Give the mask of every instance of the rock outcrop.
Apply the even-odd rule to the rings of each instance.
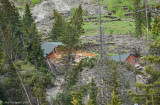
[[[32,10],[32,13],[36,23],[37,23],[37,27],[39,31],[40,30],[47,33],[48,32],[50,31],[52,24],[53,20],[52,22],[53,17],[54,19],[53,14],[53,9],[57,10],[60,13],[65,17],[68,17],[72,15],[72,11],[71,13],[72,8],[77,8],[81,3],[83,10],[87,11],[87,12],[89,15],[98,14],[99,10],[99,6],[98,4],[94,4],[90,1],[92,0],[42,0],[40,3],[35,5]],[[101,6],[102,13],[105,13],[106,12]]]

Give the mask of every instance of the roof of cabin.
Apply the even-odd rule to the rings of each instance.
[[[64,45],[60,42],[44,42],[44,44],[43,42],[41,46],[44,51],[44,57],[45,57],[52,52],[54,48],[58,47],[60,45]]]
[[[121,61],[125,62],[124,61],[131,55],[129,53],[127,54],[116,55],[110,56],[111,59],[116,61],[120,61],[121,58]],[[119,56],[120,56],[120,57],[119,58]]]

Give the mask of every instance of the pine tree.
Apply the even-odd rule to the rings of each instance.
[[[33,26],[34,20],[33,20],[29,5],[29,4],[26,3],[25,10],[23,17],[23,27],[26,38],[25,37],[25,42],[26,45],[25,48],[26,46],[27,58],[28,56],[32,51],[31,48],[33,40],[33,38],[35,34],[36,33],[31,32],[32,29],[33,31]]]
[[[114,89],[114,93],[115,95],[119,95],[119,93],[121,85],[119,82],[120,75],[119,74],[117,70],[116,65],[113,61],[111,65],[111,70],[113,70],[109,72],[110,77],[108,83],[108,87],[110,92],[113,92],[113,88]]]
[[[136,36],[141,36],[142,34],[142,25],[143,19],[142,21],[143,18],[141,17],[143,17],[141,12],[137,12],[140,10],[141,6],[141,0],[134,0],[134,12],[135,26]]]
[[[23,23],[24,27],[29,28],[31,27],[34,21],[32,17],[32,16],[29,5],[30,4],[26,3],[25,10],[23,18]]]
[[[65,31],[61,38],[61,41],[65,44],[72,48],[74,48],[74,46],[81,40],[79,39],[82,34],[83,34],[84,30],[82,25],[83,25],[82,10],[81,4],[76,10],[75,13],[72,18],[70,23],[67,23],[65,27],[66,27],[65,30]]]
[[[153,24],[151,32],[152,30],[153,39],[154,37],[158,39],[158,38],[160,35],[160,17],[155,17],[154,23]]]
[[[68,58],[66,67],[66,71],[68,70],[70,61],[71,61],[71,51],[80,41],[80,37],[84,31],[83,26],[82,28],[83,22],[82,13],[82,9],[81,5],[76,9],[75,13],[72,18],[70,22],[65,24],[65,30],[60,39],[61,42],[67,45],[68,49],[69,49],[68,54],[69,57]]]
[[[92,78],[90,85],[90,98],[92,105],[97,105],[97,101],[96,100],[98,99],[96,99],[98,91],[97,86],[96,88],[95,80]]]
[[[25,57],[24,55],[25,51],[24,48],[25,50],[24,43],[24,35],[22,27],[22,22],[21,22],[19,14],[17,9],[13,4],[8,1],[10,0],[1,0],[0,2],[1,4],[0,14],[1,13],[0,19],[1,17],[0,21],[3,33],[8,26],[9,26],[10,36],[10,38],[13,40],[10,40],[11,45],[13,46],[11,52],[12,56],[11,56],[13,60],[17,59],[21,59]]]
[[[65,21],[61,15],[62,14],[58,13],[55,9],[53,10],[54,16],[54,21],[50,35],[51,39],[54,41],[60,41],[60,36],[61,38],[62,34],[64,34],[65,26],[64,28],[65,24]]]
[[[39,70],[40,67],[45,67],[45,63],[43,54],[43,50],[41,49],[41,45],[39,41],[36,28],[36,24],[34,22],[32,28],[32,29],[29,33],[32,39],[31,40],[31,44],[28,48],[28,52],[29,50],[28,55],[28,59],[31,63],[35,64],[36,69]]]
[[[81,5],[79,5],[79,6],[76,10],[71,20],[71,22],[70,22],[74,30],[73,33],[74,31],[74,36],[78,43],[79,41],[80,36],[84,33],[83,24],[83,19],[82,15],[83,11]]]

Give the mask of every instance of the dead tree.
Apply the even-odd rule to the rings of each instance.
[[[103,74],[103,66],[104,62],[103,57],[103,47],[102,34],[102,23],[101,16],[102,18],[101,14],[102,15],[101,11],[101,7],[100,0],[99,1],[99,21],[100,25],[99,23],[100,27],[99,26],[100,30],[100,66],[99,64],[100,68],[101,82],[101,100],[102,100],[101,104],[104,105],[104,80],[103,77],[104,79]]]

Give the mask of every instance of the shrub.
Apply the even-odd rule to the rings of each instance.
[[[41,1],[39,0],[31,0],[32,4],[34,5],[39,3]]]
[[[96,57],[89,58],[87,57],[85,58],[84,59],[84,65],[82,66],[87,67],[89,67],[91,69],[96,65],[97,59]]]

